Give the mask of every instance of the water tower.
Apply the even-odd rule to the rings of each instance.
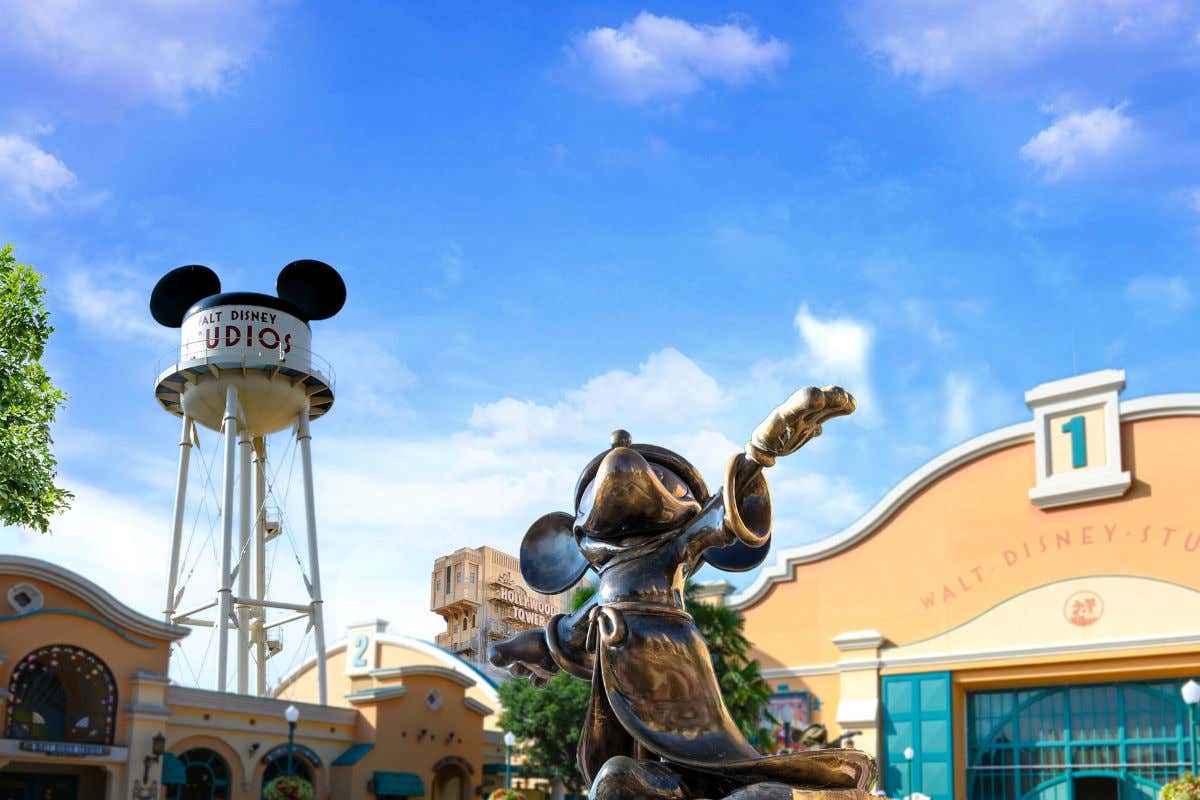
[[[269,630],[305,618],[314,635],[320,703],[326,703],[325,646],[313,488],[310,421],[327,413],[334,400],[332,369],[312,353],[310,322],[330,318],[343,307],[347,290],[335,269],[317,260],[300,260],[284,266],[277,279],[277,296],[248,292],[222,292],[219,277],[206,266],[181,266],[163,276],[153,290],[149,306],[156,322],[182,331],[178,359],[156,376],[156,399],[162,407],[182,420],[165,617],[169,622],[218,628],[217,690],[227,691],[230,629],[236,631],[236,691],[249,694],[250,652],[253,646],[257,665],[255,694],[266,695],[266,662],[275,650]],[[221,495],[217,499],[220,527],[219,586],[201,605],[179,611],[186,584],[180,586],[180,551],[187,501],[189,462],[193,443],[198,443],[197,424],[223,435]],[[303,602],[286,602],[268,596],[266,544],[279,535],[279,521],[268,512],[269,480],[266,436],[291,429],[300,453],[308,563],[304,581],[309,597]],[[238,524],[237,559],[233,558],[235,509]],[[285,618],[267,622],[268,611],[289,613]],[[215,622],[195,616],[216,608]],[[253,591],[250,582],[252,564],[255,575]]]

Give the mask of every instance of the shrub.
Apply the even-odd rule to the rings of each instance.
[[[1162,800],[1200,800],[1200,776],[1193,775],[1185,772],[1174,781],[1164,786],[1160,796]]]
[[[266,787],[264,793],[265,800],[314,800],[314,792],[312,784],[303,778],[295,775],[282,775],[272,780]]]

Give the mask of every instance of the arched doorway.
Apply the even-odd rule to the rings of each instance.
[[[117,697],[116,683],[107,665],[91,652],[71,645],[56,644],[43,647],[24,656],[16,665],[10,677],[4,729],[4,738],[109,745],[113,743]]]
[[[1121,782],[1118,777],[1106,775],[1092,775],[1074,778],[1073,792],[1075,800],[1121,800]]]
[[[458,759],[446,758],[435,764],[433,787],[431,800],[467,800],[471,787],[470,772]]]
[[[186,782],[181,785],[172,785],[167,788],[166,800],[229,800],[229,767],[223,758],[215,751],[205,748],[194,748],[183,753],[179,758],[186,774]]]

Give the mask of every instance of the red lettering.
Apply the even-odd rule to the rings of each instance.
[[[1107,525],[1104,526],[1107,537],[1107,541],[1111,543],[1117,531],[1117,527],[1116,523],[1111,526]]]
[[[1060,534],[1055,535],[1057,549],[1060,549],[1064,546],[1070,546],[1070,530],[1065,530]]]
[[[1009,550],[1005,550],[1003,553],[1007,566],[1012,566],[1017,563],[1019,557],[1015,551]]]
[[[267,349],[275,349],[279,344],[279,337],[277,332],[271,328],[261,328],[258,335],[258,339],[261,346]],[[268,334],[271,340],[268,343]]]
[[[291,334],[289,333],[284,336],[284,354],[289,353],[291,349]]]
[[[920,598],[923,608],[928,609],[933,607],[935,603],[935,597],[933,593],[929,593],[929,594],[921,596]]]
[[[1163,547],[1167,546],[1172,535],[1177,529],[1166,527],[1163,542]]]
[[[240,342],[241,336],[241,332],[239,328],[235,326],[226,326],[225,333],[225,347],[232,347]]]
[[[1092,526],[1085,526],[1081,528],[1081,543],[1087,545],[1088,545],[1093,543],[1090,531],[1092,530]]]
[[[970,590],[971,587],[966,584],[962,576],[958,576],[957,580],[961,590],[965,592]]]
[[[971,569],[976,578],[977,582],[981,583],[983,581],[982,574],[982,570],[980,566],[976,566]]]
[[[206,330],[206,345],[207,349],[214,349],[218,347],[220,343],[220,328],[218,327]]]
[[[1194,551],[1198,547],[1200,547],[1200,537],[1196,537],[1194,544],[1192,538],[1196,535],[1192,532],[1190,530],[1186,537],[1185,548],[1188,552]]]
[[[943,585],[943,602],[948,601],[946,600],[956,599],[956,595],[953,592],[948,585]]]

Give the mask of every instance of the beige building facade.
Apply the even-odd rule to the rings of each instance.
[[[189,631],[139,614],[85,578],[46,561],[0,554],[0,721],[0,800],[259,800],[265,783],[287,769],[288,727],[284,712],[292,704],[299,710],[291,768],[312,781],[318,800],[362,800],[421,797],[433,800],[467,800],[503,783],[503,739],[496,727],[500,701],[491,680],[463,660],[426,642],[390,633],[379,619],[355,627],[327,653],[331,703],[318,705],[315,661],[300,666],[268,698],[171,684],[168,674],[171,646]]]
[[[463,548],[435,560],[430,580],[431,610],[446,621],[446,631],[436,635],[435,644],[475,664],[485,664],[488,646],[493,642],[507,638],[520,631],[545,626],[551,616],[566,610],[570,593],[548,596],[533,592],[521,577],[518,558],[491,547],[484,546],[477,548]]]

